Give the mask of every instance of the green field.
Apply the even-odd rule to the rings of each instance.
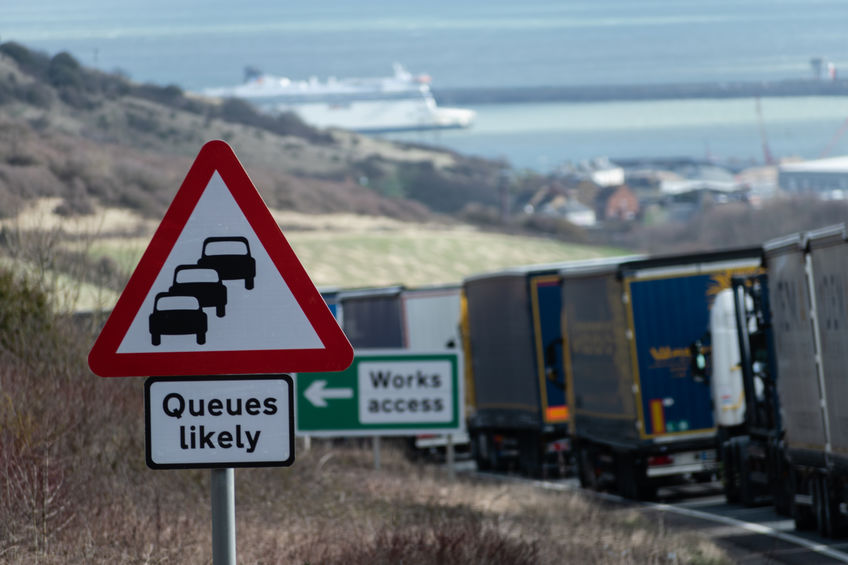
[[[621,250],[563,243],[548,239],[487,233],[466,229],[442,230],[416,227],[404,230],[366,231],[294,231],[285,235],[312,280],[317,286],[345,288],[402,284],[412,287],[434,284],[459,282],[469,275],[515,266],[603,257],[623,254]],[[90,251],[97,257],[108,256],[129,272],[134,268],[148,242],[142,238],[111,238],[95,242]]]

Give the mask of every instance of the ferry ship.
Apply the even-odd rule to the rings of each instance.
[[[339,79],[331,77],[324,81],[313,78],[301,81],[266,74],[252,68],[245,69],[245,82],[238,86],[205,89],[204,95],[220,98],[234,97],[248,101],[261,110],[274,114],[290,111],[296,113],[304,122],[319,128],[340,128],[365,133],[372,133],[440,129],[466,128],[471,126],[476,115],[473,110],[461,108],[443,108],[438,106],[429,86],[430,78],[426,75],[413,75],[396,62],[393,75],[388,77]]]

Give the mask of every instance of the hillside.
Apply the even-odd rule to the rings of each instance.
[[[160,216],[201,144],[210,139],[225,139],[240,156],[270,206],[307,213],[350,212],[408,219],[428,219],[436,213],[457,214],[470,202],[492,206],[498,201],[497,185],[500,163],[462,157],[448,151],[386,142],[341,131],[323,131],[310,128],[291,115],[274,118],[261,115],[241,101],[200,99],[173,86],[138,85],[124,78],[84,68],[65,52],[54,56],[33,52],[16,43],[0,43],[0,209],[7,215],[24,200],[40,196],[62,197],[66,214],[89,212],[93,201],[106,205],[127,207],[150,217]]]
[[[31,272],[50,273],[61,288],[72,287],[74,303],[61,308],[109,308],[128,277],[204,141],[223,138],[232,146],[316,284],[324,286],[353,287],[403,283],[414,286],[458,281],[471,274],[518,264],[550,262],[607,255],[614,251],[539,237],[546,232],[581,240],[580,230],[555,223],[507,228],[497,220],[505,172],[501,163],[469,158],[437,148],[394,143],[341,131],[311,129],[291,114],[276,118],[260,115],[240,101],[200,99],[171,86],[138,85],[124,78],[84,68],[66,53],[48,56],[14,43],[0,44],[0,216],[6,260],[23,262]]]

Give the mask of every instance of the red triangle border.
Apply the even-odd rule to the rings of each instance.
[[[324,372],[345,370],[353,361],[353,349],[324,301],[307,274],[234,152],[226,142],[215,139],[202,147],[89,354],[89,366],[95,374],[105,377],[136,376],[179,376],[255,374],[276,374],[290,372]],[[215,171],[219,174],[323,344],[324,349],[305,349],[120,353],[118,349]]]

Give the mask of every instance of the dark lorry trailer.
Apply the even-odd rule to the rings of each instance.
[[[562,273],[563,331],[565,335],[565,370],[573,423],[572,439],[581,483],[586,488],[615,488],[624,496],[637,499],[654,497],[657,487],[687,477],[708,480],[716,469],[716,435],[709,384],[693,378],[691,344],[706,337],[711,301],[719,291],[730,286],[731,276],[759,270],[761,253],[759,248],[642,260],[596,269],[574,270]]]
[[[466,362],[467,425],[473,455],[480,470],[515,470],[533,476],[562,471],[570,464],[569,415],[562,366],[562,352],[560,271],[570,267],[609,264],[623,259],[614,259],[522,267],[470,277],[463,282],[462,329]]]
[[[339,291],[335,296],[337,312],[336,316],[344,332],[354,349],[367,349],[372,348],[387,349],[404,347],[403,314],[401,298],[402,286],[381,287]]]
[[[409,289],[399,285],[392,286],[344,290],[325,295],[325,300],[335,302],[335,315],[347,337],[356,351],[367,349],[397,349],[433,352],[458,348],[460,293],[459,285],[439,285]],[[410,438],[410,455],[417,456],[426,452],[433,453],[442,452],[449,442],[447,436],[428,436]],[[450,435],[450,443],[461,449],[467,446],[468,438],[464,432],[458,432]]]
[[[771,241],[764,245],[765,263],[768,271],[777,372],[777,385],[783,421],[785,455],[790,467],[791,510],[798,530],[815,527],[825,536],[843,534],[848,524],[844,511],[848,500],[848,388],[848,294],[848,237],[844,224],[797,236]]]

